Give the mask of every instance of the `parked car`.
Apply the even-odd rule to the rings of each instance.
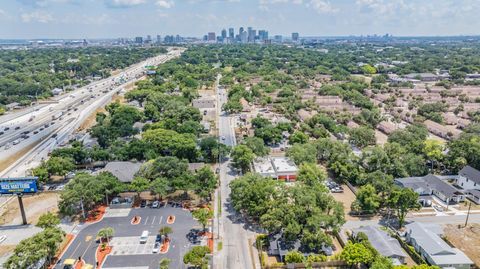
[[[152,250],[152,253],[158,253],[160,248],[160,242],[155,242],[154,246]]]
[[[147,201],[146,200],[142,200],[140,206],[142,208],[146,207],[147,203]]]
[[[153,202],[151,207],[154,208],[158,208],[159,206],[159,201],[155,201]]]

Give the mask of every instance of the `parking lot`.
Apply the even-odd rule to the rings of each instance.
[[[158,268],[159,261],[163,258],[167,258],[171,260],[170,268],[187,268],[183,263],[183,256],[192,246],[200,244],[201,242],[197,235],[201,227],[192,217],[190,212],[179,207],[174,207],[168,204],[158,208],[108,209],[102,221],[88,225],[82,228],[55,268],[61,268],[62,261],[69,258],[76,258],[81,257],[87,264],[95,264],[95,251],[100,243],[94,240],[99,230],[105,227],[112,227],[115,232],[110,244],[113,248],[103,264],[102,268],[112,269],[131,268],[139,269]],[[168,226],[172,228],[173,232],[169,235],[170,241],[170,247],[168,252],[164,254],[153,253],[156,237],[160,228],[164,226]],[[140,243],[140,236],[143,231],[148,231],[149,235],[146,243]],[[171,215],[175,215],[175,222],[172,224],[167,224],[166,219]],[[140,222],[134,225],[131,222],[134,216],[141,217]]]

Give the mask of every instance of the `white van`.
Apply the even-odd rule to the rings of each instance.
[[[141,244],[146,243],[148,238],[149,233],[146,229],[145,231],[143,231],[141,236],[140,238],[140,242]]]

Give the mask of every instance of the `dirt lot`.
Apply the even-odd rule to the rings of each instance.
[[[24,196],[23,201],[26,212],[27,219],[28,223],[35,224],[40,216],[41,215],[47,212],[54,212],[58,211],[57,205],[58,205],[59,194],[51,192],[46,193],[42,193],[37,195],[29,196]],[[16,225],[22,223],[21,215],[19,210],[19,206],[17,198],[13,198],[10,202],[6,207],[7,208],[2,208],[2,214],[0,217],[0,225]]]
[[[332,195],[336,201],[338,201],[342,202],[344,207],[345,215],[346,220],[350,220],[358,218],[351,217],[349,214],[352,202],[356,199],[356,197],[354,193],[344,184],[342,186],[345,192],[341,193],[332,193]]]
[[[471,224],[464,228],[459,228],[458,225],[446,225],[444,230],[447,240],[457,248],[461,250],[475,263],[477,267],[480,266],[480,224]]]

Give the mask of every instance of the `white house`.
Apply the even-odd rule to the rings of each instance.
[[[259,158],[254,161],[254,170],[258,173],[265,177],[271,177],[283,181],[291,182],[296,181],[296,178],[298,170],[297,166],[289,158],[283,157],[267,157],[265,158]]]
[[[429,264],[438,266],[442,268],[469,269],[473,263],[471,259],[470,259],[459,249],[450,247],[441,237],[443,233],[442,229],[437,224],[430,224],[415,222],[406,225],[407,232],[406,233],[406,239],[408,243],[412,245],[415,249]]]
[[[480,190],[480,171],[477,170],[472,167],[467,165],[462,169],[459,172],[459,174],[456,180],[456,185],[457,185],[463,189],[468,190]]]

